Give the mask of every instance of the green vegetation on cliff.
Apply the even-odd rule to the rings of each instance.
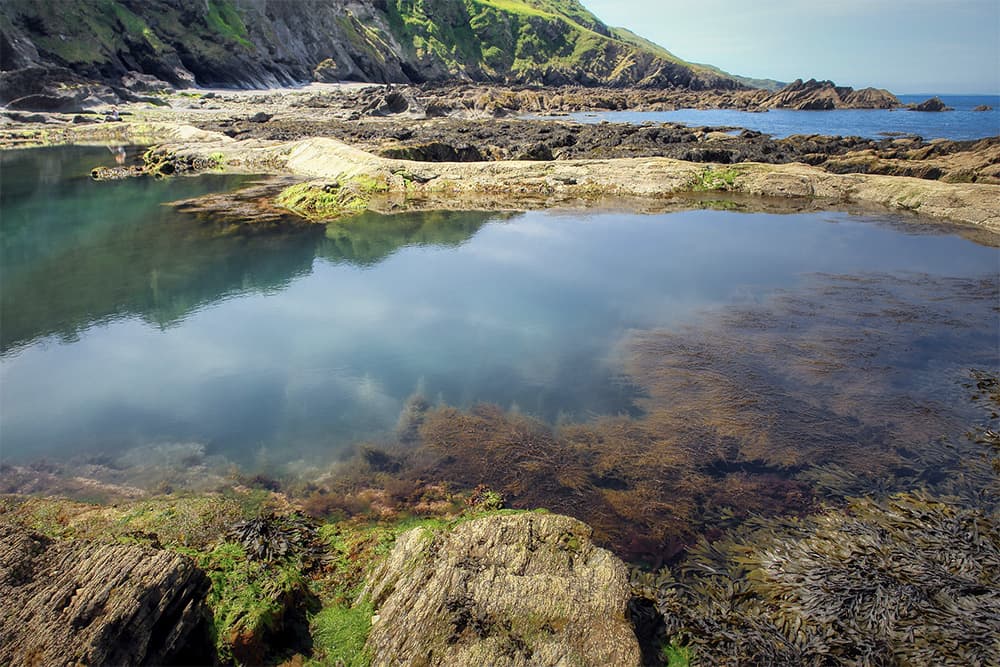
[[[34,65],[66,67],[81,75],[113,82],[128,70],[139,70],[177,84],[266,86],[310,79],[320,62],[325,64],[323,77],[388,82],[471,80],[509,83],[673,87],[738,87],[736,79],[718,70],[686,63],[662,48],[623,30],[609,28],[576,0],[392,0],[365,4],[343,0],[307,0],[269,5],[266,9],[233,0],[209,0],[197,3],[181,0],[96,0],[68,5],[60,0],[8,0],[0,5],[0,42],[4,44],[6,70]]]
[[[576,0],[464,0],[460,2],[436,0],[397,0],[389,6],[390,26],[402,45],[417,62],[437,61],[452,75],[468,75],[475,79],[549,83],[685,85],[731,87],[734,81],[723,73],[705,68],[694,68],[665,49],[622,30],[611,30]]]

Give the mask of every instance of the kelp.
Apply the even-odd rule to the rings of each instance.
[[[240,544],[248,557],[265,562],[274,562],[295,555],[307,561],[313,559],[318,555],[316,527],[304,517],[293,515],[279,515],[272,512],[236,523],[230,528],[228,537],[234,542]]]

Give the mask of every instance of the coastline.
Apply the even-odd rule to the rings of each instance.
[[[316,180],[313,187],[297,191],[298,206],[289,206],[287,194],[275,203],[311,219],[321,213],[307,195],[332,184],[349,185],[347,205],[321,211],[327,218],[367,209],[390,211],[414,207],[531,208],[584,204],[606,198],[637,198],[657,201],[684,193],[712,192],[812,202],[812,207],[858,205],[894,212],[912,212],[1000,233],[1000,137],[959,143],[894,137],[878,141],[839,137],[792,137],[780,140],[732,128],[641,127],[610,124],[589,127],[561,120],[507,120],[507,113],[612,108],[656,108],[658,98],[696,95],[706,106],[722,107],[709,93],[595,90],[538,91],[466,86],[429,90],[359,85],[318,84],[306,88],[275,91],[188,91],[167,95],[163,106],[133,103],[122,107],[120,123],[100,122],[100,116],[89,116],[23,115],[0,131],[0,147],[89,143],[153,145],[142,170],[105,170],[99,178],[115,178],[147,172],[162,175],[208,170],[253,172]]]
[[[202,602],[209,606],[212,630],[176,623],[177,635],[221,662],[258,663],[264,658],[302,661],[335,650],[321,641],[328,619],[337,628],[362,628],[352,636],[355,655],[365,656],[369,630],[381,622],[382,591],[364,578],[391,558],[397,543],[421,548],[398,555],[402,563],[427,554],[420,545],[452,545],[454,522],[496,513],[502,501],[487,489],[462,495],[435,488],[408,489],[413,512],[441,523],[413,528],[406,512],[379,512],[388,491],[367,489],[370,514],[343,521],[304,520],[305,504],[269,489],[271,480],[214,480],[216,491],[147,496],[133,487],[108,505],[5,496],[0,519],[30,533],[17,538],[28,554],[97,543],[94,551],[107,561],[123,555],[122,545],[148,551],[128,551],[129,559],[164,558],[163,549],[174,554],[164,566],[199,594],[179,593],[198,614]],[[188,123],[187,111],[163,112],[157,117],[176,117],[167,122],[150,118],[58,128],[26,126],[25,132],[41,131],[40,142],[152,144],[142,168],[124,176],[235,172],[293,177],[299,181],[270,194],[262,205],[320,222],[369,210],[389,212],[417,209],[588,207],[626,200],[636,207],[685,206],[698,198],[779,202],[816,208],[871,207],[966,225],[995,246],[1000,229],[1000,186],[874,174],[839,174],[802,163],[779,164],[698,162],[651,156],[552,160],[422,161],[387,158],[327,136],[285,141],[252,137],[242,140]],[[768,612],[744,608],[724,623],[754,619],[753,642],[770,643],[784,632],[782,623],[799,613],[766,596],[791,590],[802,596],[816,595],[815,580],[788,582],[768,558],[768,547],[795,559],[817,544],[826,559],[811,573],[850,584],[867,571],[841,567],[823,531],[844,524],[846,513],[810,507],[807,537],[801,527],[785,535],[781,521],[762,524],[762,531],[779,531],[754,544],[745,535],[725,538],[725,564],[734,571],[710,580],[710,596],[690,599],[662,562],[636,573],[627,587],[622,580],[625,565],[614,565],[615,612],[616,649],[635,659],[633,640],[626,630],[624,600],[637,598],[661,617],[653,629],[657,642],[721,622],[710,608],[717,598],[730,603],[751,595],[770,600]],[[924,564],[937,549],[965,558],[962,545],[940,540],[953,519],[986,535],[973,556],[989,562],[989,537],[996,528],[984,510],[908,492],[882,502],[852,500],[853,530],[863,533],[898,516],[917,516],[928,524],[915,541],[906,531],[893,532],[893,558]],[[522,644],[534,650],[580,614],[575,606],[535,626],[511,629],[494,613],[458,598],[447,601],[444,628],[459,628],[457,643],[495,640],[520,652]],[[573,564],[580,553],[592,554],[586,526],[559,524],[543,542],[548,550]],[[318,515],[332,516],[349,495],[335,492],[311,497]],[[948,639],[918,644],[913,655],[941,655],[966,626],[948,628]],[[763,579],[754,582],[734,559],[755,544]],[[384,625],[374,640],[394,650],[414,636]],[[934,583],[941,573],[918,580],[902,571],[894,572],[893,591]],[[67,486],[85,494],[116,493],[120,490],[75,477]],[[282,558],[256,557],[252,552],[259,542],[288,545]],[[828,628],[807,615],[799,619],[803,631],[820,638]],[[531,530],[506,526],[492,544],[522,537]],[[236,192],[232,198],[213,196],[214,214],[240,203]],[[709,655],[716,637],[706,631],[691,642]],[[991,609],[956,619],[989,627]],[[287,630],[304,631],[312,648],[287,641]],[[988,572],[966,574],[984,586],[996,587]],[[253,595],[240,597],[229,580],[244,582]],[[413,599],[430,599],[408,584],[401,589]],[[209,584],[191,576],[192,567],[204,572]],[[433,579],[436,570],[421,561],[421,571]],[[243,207],[236,214],[252,219],[257,211]],[[518,598],[519,582],[502,594]],[[630,630],[641,635],[637,611]],[[852,546],[858,554],[871,555],[862,544]],[[730,576],[737,586],[717,589]],[[185,203],[196,210],[206,199]],[[209,631],[210,646],[197,636]]]

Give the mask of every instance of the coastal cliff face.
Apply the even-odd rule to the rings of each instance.
[[[743,85],[720,71],[683,62],[662,48],[605,25],[575,0],[203,0],[106,0],[73,3],[71,12],[62,0],[5,0],[0,6],[0,55],[4,72],[32,67],[65,68],[76,75],[116,85],[130,70],[150,75],[176,86],[268,87],[317,80],[352,80],[386,83],[418,83],[462,80],[515,83],[734,89]]]

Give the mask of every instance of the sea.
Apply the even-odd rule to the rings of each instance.
[[[917,112],[906,109],[886,110],[858,110],[802,111],[783,109],[773,109],[766,112],[755,112],[727,109],[685,109],[661,112],[614,111],[572,113],[569,118],[584,123],[612,122],[637,124],[652,123],[679,123],[687,126],[736,127],[759,131],[779,139],[794,135],[860,136],[865,138],[878,139],[896,136],[918,136],[924,139],[972,140],[1000,135],[1000,95],[937,95],[954,110],[942,112]],[[898,95],[902,104],[919,103],[935,95],[931,94]],[[991,111],[972,111],[982,105],[992,107]]]

